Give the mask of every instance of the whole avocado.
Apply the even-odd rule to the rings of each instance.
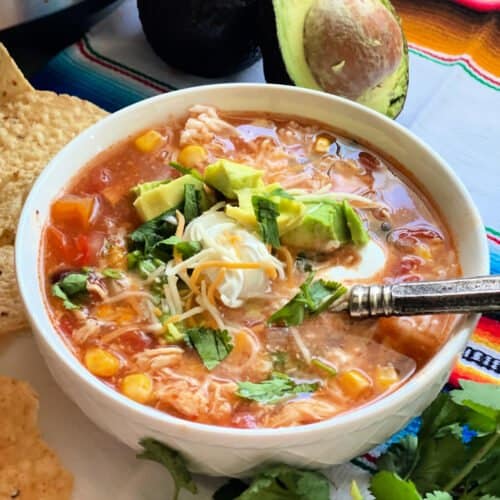
[[[273,83],[291,84],[323,91],[349,98],[394,118],[399,114],[403,107],[408,87],[408,53],[406,40],[396,13],[389,0],[259,0],[259,41],[263,55],[266,80]]]
[[[196,75],[206,77],[220,77],[248,67],[261,57],[257,42],[257,26],[258,0],[138,0],[137,4],[140,18],[146,38],[158,56],[171,66]]]

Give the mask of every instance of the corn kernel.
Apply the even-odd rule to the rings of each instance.
[[[350,370],[341,374],[336,378],[343,391],[346,395],[354,399],[358,398],[370,389],[372,384],[371,380],[364,374],[357,370]]]
[[[316,140],[314,146],[314,150],[318,153],[328,153],[330,147],[332,143],[332,141],[326,137],[324,136],[318,136]]]
[[[154,130],[149,130],[149,131],[135,139],[134,143],[137,148],[142,152],[147,153],[151,152],[161,145],[163,138],[160,133]]]
[[[128,375],[122,380],[121,387],[121,391],[124,395],[137,402],[142,403],[147,403],[151,397],[153,390],[153,384],[152,380],[148,375],[140,373]]]
[[[378,387],[383,390],[386,390],[399,381],[399,376],[395,368],[391,365],[382,366],[378,364],[375,371],[375,382]]]
[[[188,168],[194,168],[196,167],[207,158],[207,154],[205,150],[202,146],[196,145],[188,145],[183,148],[180,152],[178,156],[177,161],[182,165]]]
[[[92,374],[102,377],[110,377],[116,374],[120,367],[120,361],[116,356],[107,351],[100,348],[89,348],[85,354],[84,359],[85,365]]]

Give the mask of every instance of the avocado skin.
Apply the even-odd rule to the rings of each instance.
[[[257,0],[137,0],[139,15],[146,38],[158,56],[171,66],[196,75],[206,77],[217,77],[224,76],[248,67],[261,57],[257,42]]]

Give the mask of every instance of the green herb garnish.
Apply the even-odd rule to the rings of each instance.
[[[157,254],[161,251],[162,247],[167,247],[167,253],[170,252],[170,258],[171,256],[173,248],[180,253],[184,260],[200,252],[202,249],[201,243],[197,241],[186,241],[174,235],[168,238],[157,243],[152,251]]]
[[[185,489],[191,493],[197,494],[197,487],[193,480],[191,475],[187,468],[184,460],[178,452],[168,447],[164,444],[152,438],[144,438],[139,443],[144,449],[136,458],[154,461],[165,467],[170,473],[174,482],[175,487],[172,500],[177,500],[181,489]]]
[[[337,373],[337,371],[334,367],[318,358],[314,358],[311,360],[311,364],[324,371],[330,376],[335,376]]]
[[[242,398],[256,401],[262,403],[273,404],[302,393],[310,393],[316,391],[319,386],[319,383],[297,383],[287,375],[279,372],[273,372],[271,378],[260,383],[246,382],[238,382],[238,389],[236,394]]]
[[[265,197],[255,195],[251,197],[255,215],[259,225],[259,230],[263,241],[275,248],[280,248],[279,231],[277,218],[280,214],[278,204]]]
[[[188,328],[185,333],[189,342],[195,349],[199,355],[203,363],[208,370],[212,370],[229,355],[233,348],[232,340],[227,330],[217,330],[205,327]]]
[[[87,292],[87,288],[86,288],[89,271],[85,272],[72,272],[67,274],[60,280],[52,285],[52,294],[62,300],[63,300],[63,304],[66,309],[71,310],[78,309],[79,305],[76,304],[71,300]]]
[[[112,279],[119,279],[123,277],[123,275],[122,271],[115,269],[109,268],[105,268],[107,269],[102,270],[101,274],[105,277]]]
[[[483,384],[467,381],[460,381],[461,390],[455,390],[448,394],[442,393],[422,415],[422,425],[417,437],[408,437],[393,445],[378,460],[379,469],[384,469],[372,478],[371,489],[377,500],[389,500],[395,498],[448,500],[454,498],[461,500],[496,500],[500,491],[500,393],[500,386],[491,384]]]
[[[129,235],[129,238],[131,242],[132,250],[141,250],[145,255],[149,254],[157,243],[175,234],[177,223],[171,220],[175,220],[175,209],[170,209],[158,216],[146,222],[140,226]]]
[[[250,485],[238,480],[231,480],[216,491],[213,498],[215,500],[330,500],[330,487],[329,482],[325,476],[319,472],[299,469],[285,465],[278,465],[269,467],[254,477]]]
[[[268,320],[268,324],[282,324],[286,326],[293,326],[301,324],[307,315],[313,315],[321,313],[325,310],[336,300],[347,292],[347,288],[340,283],[321,279],[313,282],[314,275],[312,272],[307,279],[300,287],[300,291],[284,306],[273,314]]]

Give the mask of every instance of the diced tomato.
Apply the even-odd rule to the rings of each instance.
[[[72,316],[68,314],[64,314],[59,320],[59,328],[65,336],[69,337],[70,338],[75,327],[73,316]]]
[[[72,261],[77,266],[86,266],[90,264],[90,257],[89,240],[87,236],[83,235],[79,235],[73,238],[75,252]]]
[[[53,253],[58,260],[66,261],[68,256],[68,239],[65,234],[54,226],[49,224],[46,231],[47,244],[47,248]]]
[[[135,354],[144,350],[148,348],[152,345],[153,341],[151,337],[141,331],[135,330],[126,333],[120,336],[120,344],[124,352],[131,355]]]
[[[51,208],[51,215],[53,223],[60,227],[62,226],[67,227],[76,232],[87,231],[89,227],[94,207],[94,198],[90,197],[83,197],[72,195],[65,195],[55,202],[54,202]]]

